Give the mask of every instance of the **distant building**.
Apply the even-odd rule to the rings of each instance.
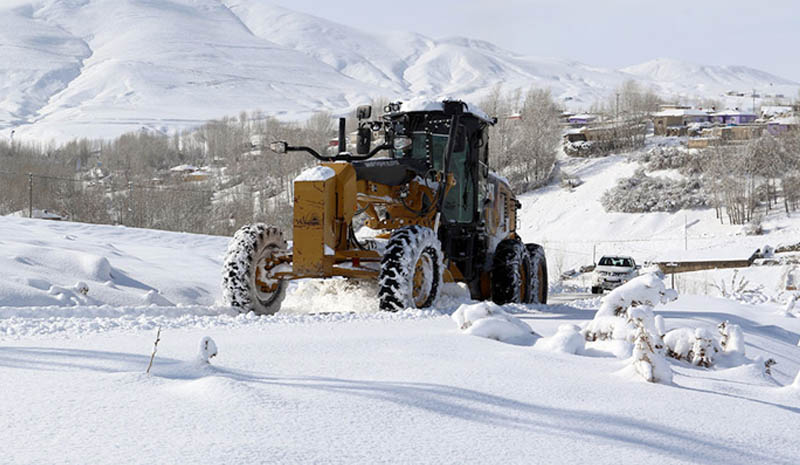
[[[654,134],[664,136],[682,136],[687,135],[690,125],[696,125],[710,122],[710,115],[707,111],[687,107],[673,106],[662,106],[661,110],[653,115]]]
[[[757,115],[753,113],[742,111],[738,109],[726,110],[717,112],[711,114],[711,120],[713,123],[725,125],[740,125],[753,123],[757,119]]]
[[[800,117],[794,116],[785,116],[787,117],[776,118],[771,120],[766,123],[767,132],[772,135],[778,135],[789,131],[800,130]]]
[[[714,145],[731,145],[740,144],[761,137],[767,129],[767,126],[763,124],[749,124],[743,125],[717,126],[700,130],[700,137],[696,138],[690,138],[688,144],[689,148],[702,148]]]
[[[573,126],[583,126],[595,122],[599,118],[595,115],[589,114],[583,113],[585,114],[578,114],[570,116],[567,120],[568,123]]]
[[[781,116],[785,116],[790,115],[793,111],[793,107],[790,105],[762,105],[760,110],[761,118],[771,118]]]

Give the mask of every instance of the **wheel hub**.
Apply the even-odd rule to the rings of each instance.
[[[412,281],[412,296],[416,307],[421,308],[426,302],[430,295],[432,285],[433,269],[433,264],[431,258],[428,254],[423,252],[417,261],[415,265],[414,273]]]
[[[280,260],[276,258],[276,255],[273,250],[267,249],[266,253],[263,254],[256,263],[255,283],[258,292],[266,295],[270,295],[278,291],[280,284],[280,280],[273,277],[275,268],[280,264]]]

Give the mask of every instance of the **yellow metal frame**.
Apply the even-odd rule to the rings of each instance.
[[[368,264],[380,263],[382,257],[377,251],[371,250],[352,249],[348,247],[351,221],[357,212],[362,211],[368,215],[366,225],[373,229],[391,230],[406,226],[417,225],[435,229],[437,209],[429,207],[437,202],[436,191],[419,178],[400,186],[390,186],[365,180],[356,180],[355,170],[350,163],[342,162],[320,163],[320,166],[332,169],[334,175],[308,180],[296,180],[294,186],[293,251],[277,258],[274,264],[291,265],[292,270],[275,272],[272,276],[280,279],[323,278],[336,276],[360,279],[378,279],[379,269]],[[463,281],[463,276],[456,266],[450,262],[445,270],[444,280],[448,282]],[[445,195],[457,183],[451,173],[446,180]],[[385,211],[383,219],[378,212],[379,208]],[[376,237],[388,238],[389,234],[385,233]],[[437,178],[433,182],[440,183],[443,179]],[[419,214],[425,207],[427,212]]]

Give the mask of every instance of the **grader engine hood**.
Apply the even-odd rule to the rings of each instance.
[[[293,263],[294,275],[308,277],[330,277],[334,261],[334,251],[342,244],[346,244],[349,225],[356,208],[356,172],[350,163],[335,162],[323,164],[305,171],[294,180]]]

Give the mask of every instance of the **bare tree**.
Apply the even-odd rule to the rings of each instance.
[[[558,120],[561,111],[555,103],[549,90],[531,89],[523,97],[519,89],[504,96],[499,85],[481,103],[482,109],[498,117],[498,123],[491,128],[489,141],[490,165],[496,168],[507,177],[515,189],[523,191],[539,185],[549,177],[554,164],[561,135],[561,128]]]

